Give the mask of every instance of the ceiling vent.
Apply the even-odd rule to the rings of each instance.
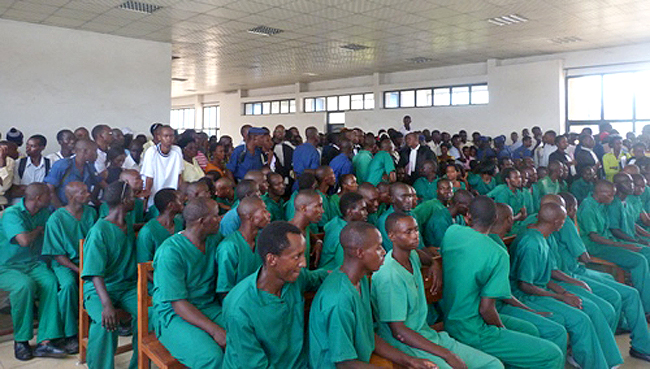
[[[270,36],[278,34],[285,31],[276,28],[265,26],[258,26],[247,31],[248,33],[253,34],[265,36]]]
[[[565,44],[578,42],[582,41],[582,39],[578,37],[574,36],[570,36],[566,37],[561,37],[548,40],[552,43],[559,44]]]
[[[495,25],[499,26],[503,26],[521,23],[527,22],[528,18],[522,16],[517,14],[511,14],[509,15],[508,15],[492,18],[487,19],[488,22]]]
[[[356,51],[364,50],[370,48],[367,46],[353,43],[349,43],[351,44],[348,44],[340,46],[341,48],[349,50]]]
[[[172,81],[179,82],[184,82],[188,80],[187,78],[181,78],[175,77],[177,78],[172,78]]]
[[[180,59],[180,56],[172,56],[171,58],[172,60],[176,60]]]
[[[126,1],[119,6],[120,9],[146,14],[151,14],[158,10],[162,8],[162,6],[150,4],[145,3],[137,1]]]
[[[415,57],[407,59],[405,61],[416,64],[428,63],[433,61],[433,59],[432,58],[424,57]]]

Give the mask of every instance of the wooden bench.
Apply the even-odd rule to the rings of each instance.
[[[162,345],[153,332],[149,331],[149,326],[148,309],[152,304],[152,300],[148,292],[148,274],[153,271],[152,262],[139,263],[137,267],[138,275],[137,289],[138,313],[137,329],[138,333],[138,369],[149,369],[152,361],[159,369],[167,369],[184,368],[184,366],[170,354],[168,350]]]
[[[625,284],[625,270],[613,263],[606,260],[595,257],[591,257],[590,262],[586,265],[592,269],[606,272],[614,276],[615,280],[620,283]]]

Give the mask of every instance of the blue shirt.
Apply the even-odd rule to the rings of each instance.
[[[229,161],[226,166],[233,174],[236,180],[241,180],[249,170],[258,170],[263,167],[262,156],[262,152],[260,148],[256,148],[253,154],[248,151],[245,144],[244,146],[243,144],[236,147],[233,152]]]
[[[498,160],[499,159],[503,157],[512,158],[513,155],[510,149],[511,148],[505,147],[499,151],[497,155]]]
[[[340,183],[340,178],[344,175],[353,173],[353,165],[351,161],[345,154],[341,153],[334,158],[329,164],[335,174],[337,183]]]
[[[293,157],[293,166],[296,177],[300,175],[307,169],[316,169],[320,164],[320,155],[316,148],[310,143],[305,143],[300,145],[294,150]]]
[[[224,238],[238,230],[241,224],[241,220],[237,212],[238,202],[235,204],[233,204],[232,208],[224,215],[220,223],[220,227],[219,231]]]
[[[98,185],[101,181],[96,172],[94,165],[88,162],[84,163],[81,171],[76,167],[74,157],[60,159],[54,163],[48,175],[44,178],[44,182],[55,187],[57,195],[62,204],[66,205],[68,201],[65,195],[65,186],[71,182],[82,182],[87,185],[89,191],[91,191],[93,186]]]
[[[519,148],[515,150],[512,156],[515,159],[521,159],[525,157],[533,157],[533,152],[528,148],[524,146],[520,146]]]

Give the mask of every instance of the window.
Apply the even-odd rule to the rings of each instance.
[[[609,123],[622,137],[629,132],[640,134],[644,125],[649,124],[650,116],[650,71],[638,71],[635,72],[610,73],[567,77],[566,89],[567,131],[580,132],[583,127],[592,127],[595,133],[599,132],[598,126],[604,123]]]
[[[220,121],[220,106],[205,106],[203,109],[203,114],[202,131],[206,133],[210,136],[214,135],[219,137]]]
[[[188,129],[195,129],[195,108],[182,108],[180,109],[172,109],[170,117],[170,124],[172,128],[182,132]]]
[[[440,87],[394,91],[388,91],[384,92],[384,108],[401,108],[441,106],[474,105],[488,104],[489,100],[488,88],[487,84],[477,84],[475,85],[468,85],[444,87]]]
[[[295,113],[295,99],[288,99],[286,100],[278,100],[257,102],[253,102],[245,103],[243,111],[245,115],[265,115],[288,114]]]
[[[370,110],[374,109],[374,94],[370,93],[366,93],[362,94],[337,95],[322,97],[311,97],[303,99],[304,107],[304,112],[308,113],[313,112],[341,112],[351,110]]]

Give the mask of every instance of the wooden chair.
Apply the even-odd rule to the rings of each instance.
[[[149,331],[149,326],[148,309],[152,304],[152,300],[148,293],[148,274],[153,271],[152,262],[139,263],[137,267],[138,273],[137,291],[138,301],[138,319],[137,323],[138,337],[138,369],[149,369],[151,361],[160,369],[167,369],[184,368],[184,366],[173,357],[169,352],[159,341],[153,332]]]
[[[79,325],[78,329],[79,349],[79,364],[86,363],[86,359],[88,346],[89,322],[89,316],[84,305],[84,281],[81,277],[81,271],[83,270],[84,250],[83,252],[84,240],[82,239],[79,243],[79,271],[80,269],[79,278]],[[132,350],[133,348],[131,343],[130,343],[117,347],[115,354],[118,355]]]
[[[513,236],[509,236],[502,238],[502,240],[508,249],[509,249],[510,246],[515,239],[516,237],[516,235],[511,235]]]
[[[591,257],[591,261],[586,266],[596,270],[601,270],[612,275],[617,282],[625,284],[625,270],[621,268],[617,265],[613,263],[606,260],[594,257]]]

